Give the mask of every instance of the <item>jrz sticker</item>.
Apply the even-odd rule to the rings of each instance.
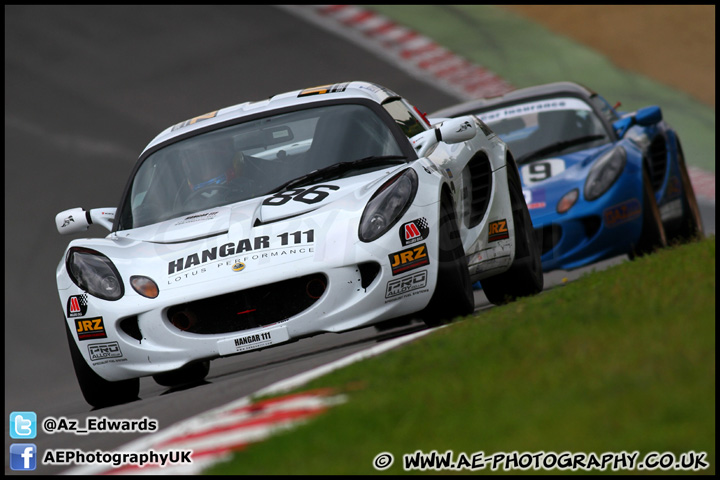
[[[491,242],[509,238],[509,233],[506,219],[490,222],[488,229],[488,242]]]
[[[78,336],[78,340],[87,340],[107,337],[102,317],[97,317],[93,318],[75,319],[76,331]]]
[[[425,243],[420,245],[388,255],[390,262],[393,276],[419,267],[427,265],[430,263]]]

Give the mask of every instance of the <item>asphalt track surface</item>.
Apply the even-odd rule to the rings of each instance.
[[[440,90],[365,50],[272,6],[87,7],[5,6],[5,473],[13,474],[8,465],[9,438],[9,412],[35,411],[39,420],[51,416],[82,420],[89,416],[106,416],[113,419],[157,418],[161,428],[252,393],[272,383],[422,327],[417,325],[382,333],[370,328],[338,335],[326,334],[267,350],[213,361],[206,383],[183,390],[169,390],[142,378],[139,401],[94,411],[84,402],[75,378],[66,341],[54,273],[69,238],[58,235],[53,216],[66,208],[115,206],[139,152],[162,129],[196,115],[247,100],[259,100],[284,91],[354,79],[373,81],[396,91],[427,112],[459,101],[453,94]],[[34,441],[40,454],[52,447],[110,451],[137,438],[140,434],[47,435],[41,432]],[[551,288],[565,277],[575,278],[583,272],[546,274],[546,287]],[[68,469],[38,464],[35,474],[56,474]],[[714,233],[714,205],[703,204],[703,214]],[[107,232],[96,225],[83,236],[104,236]],[[489,307],[482,292],[475,295],[478,309]],[[623,261],[621,257],[594,268]]]

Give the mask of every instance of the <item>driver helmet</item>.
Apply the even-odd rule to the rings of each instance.
[[[188,186],[192,192],[213,185],[224,185],[230,182],[236,175],[233,159],[232,139],[221,139],[210,142],[199,143],[186,151],[183,161],[183,166],[186,173]]]

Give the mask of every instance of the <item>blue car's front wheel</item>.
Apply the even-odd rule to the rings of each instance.
[[[629,253],[630,258],[632,259],[638,256],[649,254],[658,249],[665,248],[668,244],[663,224],[647,170],[643,168],[643,207],[642,232],[638,241]]]
[[[690,241],[704,236],[704,231],[701,217],[695,194],[690,180],[681,146],[678,141],[678,166],[680,173],[681,186],[683,191],[682,202],[682,217],[677,228],[670,232],[668,239],[669,243]]]

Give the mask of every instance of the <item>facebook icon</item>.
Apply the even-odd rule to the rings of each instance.
[[[10,444],[10,466],[12,470],[19,471],[30,471],[36,469],[36,457],[37,447],[33,444]]]

